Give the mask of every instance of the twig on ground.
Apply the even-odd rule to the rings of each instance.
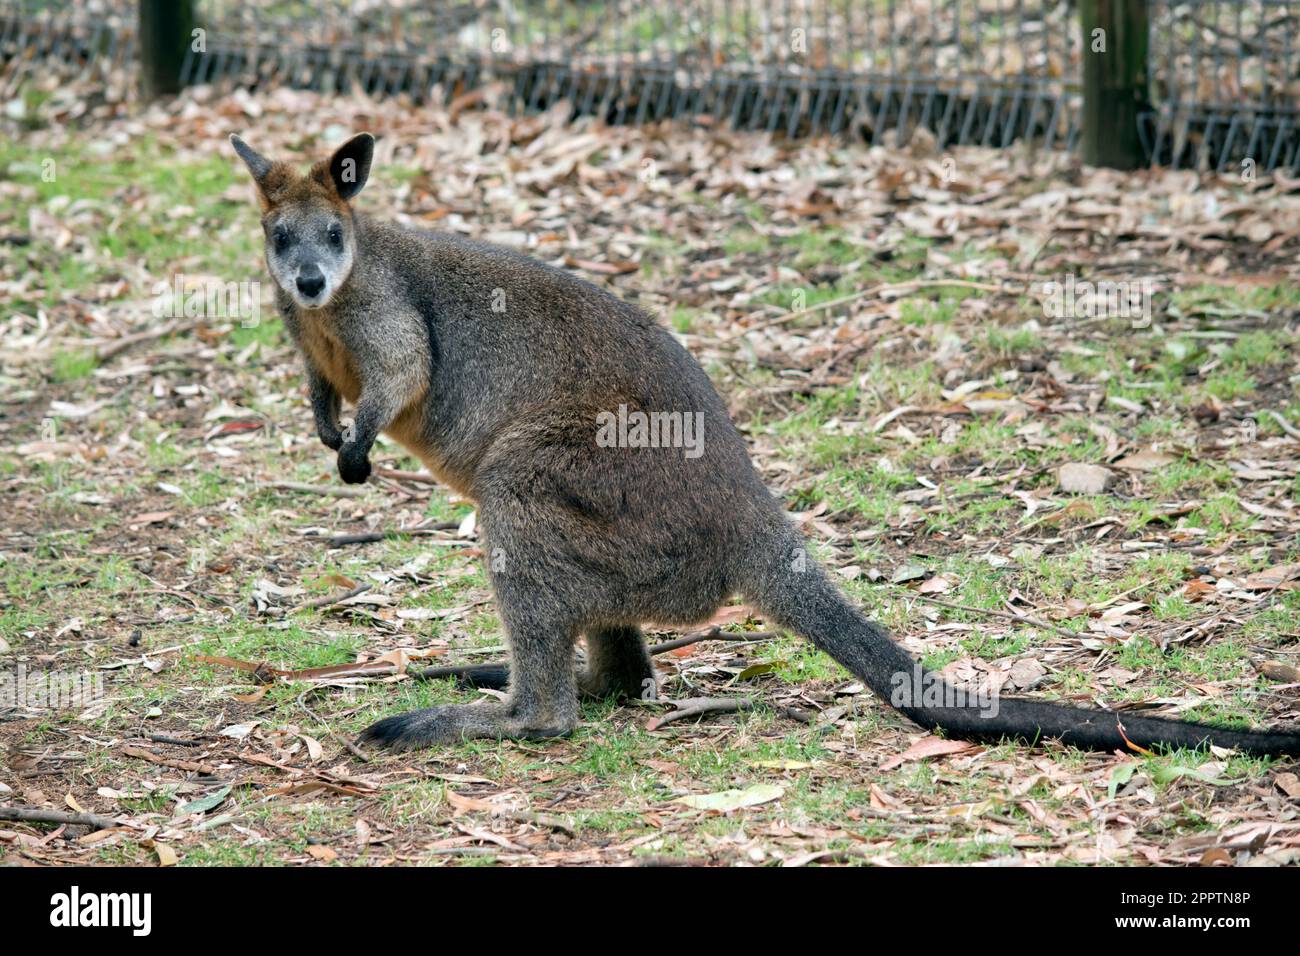
[[[649,654],[656,655],[709,640],[736,641],[741,642],[773,640],[779,635],[773,632],[725,632],[718,626],[713,626],[677,639],[653,645],[649,649]]]
[[[885,296],[890,294],[929,288],[952,286],[990,292],[1003,292],[1003,286],[962,280],[916,280],[894,284],[882,284],[799,310],[790,311],[775,318],[763,321],[719,337],[720,342],[728,342],[752,332],[782,325],[813,314],[873,296]]]
[[[126,756],[147,761],[158,765],[202,774],[208,776],[219,776],[218,768],[204,763],[163,757],[143,748],[126,746],[121,748],[121,753]]]
[[[98,363],[104,363],[136,345],[151,341],[174,334],[182,334],[198,327],[202,321],[192,321],[187,323],[173,322],[157,328],[124,336],[100,346],[96,349],[95,356]]]
[[[653,720],[647,726],[648,730],[657,730],[670,723],[711,713],[731,713],[753,710],[754,700],[747,698],[691,698],[676,702],[677,709]]]
[[[707,857],[699,856],[682,856],[649,855],[634,857],[622,865],[632,867],[669,868],[674,867],[696,867],[709,865],[715,861]]]
[[[373,470],[376,475],[394,480],[405,481],[434,485],[438,483],[434,476],[426,472],[415,472],[378,467]]]
[[[817,720],[816,714],[804,710],[793,705],[784,705],[779,709],[788,717],[800,723],[811,725],[815,724]]]
[[[1259,413],[1270,416],[1288,436],[1300,440],[1300,430],[1291,424],[1279,413],[1270,409],[1266,409]]]
[[[320,726],[324,728],[326,735],[347,750],[364,763],[370,763],[370,757],[353,743],[340,735],[335,733],[326,721],[308,707],[305,700],[307,696],[319,688],[310,688],[298,697],[299,707]]]
[[[456,530],[459,526],[459,522],[439,522],[430,525],[410,528],[400,528],[383,531],[336,535],[327,539],[327,547],[334,548],[355,544],[375,543],[394,537],[432,535],[443,531]]]
[[[1073,639],[1079,639],[1082,635],[1077,632],[1050,624],[1033,617],[1012,612],[993,609],[985,609],[929,597],[909,592],[907,596],[916,600],[935,605],[963,611],[978,615],[985,615],[1014,621],[1054,632]]]
[[[318,485],[298,482],[282,481],[274,481],[265,486],[278,490],[331,497],[356,498],[366,495],[365,486],[337,485]]]
[[[128,825],[114,819],[91,813],[72,813],[61,811],[19,807],[0,807],[0,820],[62,824],[67,825],[87,826],[96,829],[109,829]]]
[[[657,730],[670,723],[707,714],[718,713],[748,712],[756,706],[752,698],[689,698],[674,702],[677,709],[651,721],[647,726],[647,730]],[[773,708],[800,723],[810,724],[815,723],[816,716],[790,705],[781,705]]]
[[[327,547],[332,549],[354,544],[376,543],[385,540],[391,536],[395,536],[395,532],[366,532],[333,536],[327,540]]]
[[[314,599],[296,606],[292,610],[297,611],[313,609],[318,609],[342,602],[370,590],[372,585],[366,584],[361,584],[347,591]]]
[[[505,662],[495,663],[434,667],[407,674],[415,680],[429,680],[455,678],[460,684],[478,688],[504,689],[508,682],[509,666]]]
[[[552,815],[526,810],[502,810],[495,814],[517,823],[528,824],[561,832],[571,837],[576,835],[574,828],[561,819]]]
[[[504,689],[508,682],[509,666],[505,661],[480,664],[455,665],[427,668],[407,675],[417,680],[428,680],[454,678],[463,685],[477,688]],[[778,635],[774,632],[724,632],[716,625],[702,631],[673,640],[650,646],[649,651],[650,655],[657,655],[708,640],[751,642],[775,639]]]

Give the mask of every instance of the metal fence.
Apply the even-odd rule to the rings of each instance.
[[[182,69],[185,83],[263,87],[284,84],[327,91],[454,98],[493,83],[513,109],[538,110],[568,100],[577,112],[619,123],[683,116],[794,135],[847,133],[871,142],[926,126],[941,143],[1003,146],[1020,139],[1072,149],[1079,133],[1082,38],[1074,0],[358,0],[322,4],[291,0],[199,0],[197,37]],[[1150,0],[1151,106],[1142,119],[1143,142],[1152,161],[1172,165],[1226,168],[1248,160],[1261,168],[1296,167],[1300,159],[1300,80],[1292,53],[1297,37],[1296,0]],[[0,1],[0,92],[56,69],[102,85],[107,98],[129,95],[136,39],[134,4],[123,0],[75,0],[41,3]]]
[[[1295,55],[1300,44],[1300,4],[1294,0],[1161,0],[1151,3],[1151,37],[1150,60],[1153,106],[1143,127],[1154,163],[1222,169],[1253,163],[1263,170],[1278,167],[1295,169],[1300,161],[1300,69]]]

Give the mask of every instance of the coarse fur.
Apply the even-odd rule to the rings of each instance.
[[[365,740],[404,749],[473,737],[545,737],[570,733],[578,723],[578,694],[644,696],[654,690],[654,671],[639,628],[646,622],[686,626],[706,620],[731,596],[739,594],[771,621],[810,640],[922,726],[977,740],[1056,738],[1073,745],[1100,749],[1216,744],[1258,754],[1300,754],[1300,732],[1241,731],[1007,697],[993,710],[948,703],[953,689],[926,675],[944,695],[897,699],[900,677],[915,673],[911,655],[849,603],[816,562],[752,465],[743,440],[702,368],[667,331],[638,309],[584,280],[510,251],[449,234],[412,230],[375,221],[351,207],[370,169],[374,139],[361,133],[302,176],[231,138],[258,185],[268,264],[286,326],[302,354],[319,437],[336,454],[344,482],[366,481],[372,442],[382,430],[410,449],[443,483],[476,502],[488,571],[511,653],[509,693],[505,702],[433,707],[386,718],[364,731]],[[619,411],[695,415],[703,441],[694,454],[641,441],[601,442],[597,423]],[[355,405],[354,422],[346,434],[339,421],[341,399]],[[580,635],[587,644],[587,667],[576,673],[573,650]]]

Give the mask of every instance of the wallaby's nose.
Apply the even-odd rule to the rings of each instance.
[[[296,280],[297,288],[305,298],[315,298],[325,286],[325,278],[322,272],[316,267],[302,269]]]

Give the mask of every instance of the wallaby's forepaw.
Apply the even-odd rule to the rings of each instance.
[[[343,433],[339,428],[318,427],[318,436],[324,445],[334,451],[338,451],[342,448],[343,442]]]
[[[339,473],[344,482],[350,484],[357,484],[364,483],[370,475],[372,470],[367,451],[356,444],[346,444],[340,448],[338,458],[338,467]]]
[[[402,713],[376,722],[363,731],[360,738],[361,742],[398,751],[408,750],[440,744],[456,743],[473,738],[502,738],[541,739],[566,735],[572,731],[572,727],[529,727],[509,718],[497,704],[439,706]]]

